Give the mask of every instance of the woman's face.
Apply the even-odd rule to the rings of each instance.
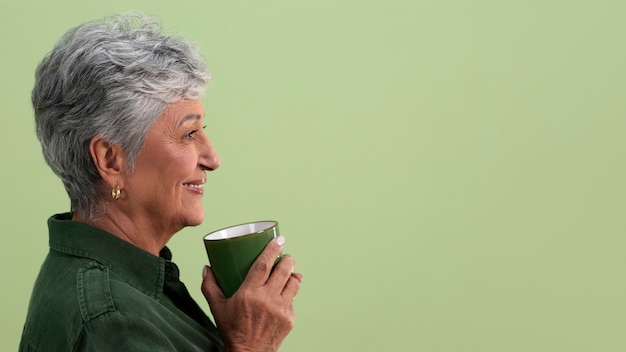
[[[126,177],[123,191],[135,216],[144,216],[154,227],[169,231],[179,231],[182,227],[199,225],[204,220],[204,210],[202,202],[203,186],[206,180],[206,171],[218,169],[220,162],[219,157],[203,129],[203,119],[204,111],[202,103],[198,100],[182,100],[168,105],[163,113],[152,125],[148,131],[143,145],[138,155],[133,172]]]

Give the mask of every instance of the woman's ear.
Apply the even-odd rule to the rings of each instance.
[[[118,145],[110,143],[101,135],[96,135],[91,140],[89,146],[90,154],[99,173],[103,180],[111,187],[124,187],[120,183],[125,170],[126,157],[124,152]]]

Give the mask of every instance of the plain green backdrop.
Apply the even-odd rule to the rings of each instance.
[[[277,219],[287,239],[286,251],[295,256],[305,281],[296,300],[297,322],[282,351],[426,351],[431,352],[626,351],[626,215],[626,136],[626,4],[622,1],[493,0],[287,1],[80,1],[26,1],[0,4],[0,117],[1,195],[0,260],[2,291],[0,351],[16,351],[33,282],[47,250],[47,217],[68,210],[69,202],[60,182],[45,165],[35,135],[29,98],[35,67],[67,28],[109,13],[135,9],[161,17],[168,32],[183,34],[200,45],[214,77],[205,99],[209,134],[222,157],[222,168],[209,176],[204,201],[207,214],[205,224],[179,232],[169,244],[193,295],[208,310],[199,290],[202,266],[207,263],[201,237],[208,231],[250,220]]]

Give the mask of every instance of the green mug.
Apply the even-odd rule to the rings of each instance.
[[[226,297],[232,296],[244,280],[252,264],[270,241],[279,236],[278,222],[274,221],[258,221],[229,227],[215,231],[204,236],[204,243],[210,263],[218,284]],[[282,256],[282,252],[276,260],[275,265]]]

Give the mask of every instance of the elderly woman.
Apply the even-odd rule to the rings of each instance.
[[[136,14],[126,14],[83,24],[66,33],[38,67],[32,98],[35,112],[37,133],[46,161],[63,182],[71,201],[71,212],[52,216],[48,221],[50,250],[42,266],[33,291],[20,345],[22,351],[276,351],[292,327],[294,321],[293,298],[298,292],[302,276],[293,272],[295,261],[286,254],[272,271],[272,266],[284,243],[282,236],[268,244],[239,290],[228,299],[222,294],[209,267],[204,267],[202,289],[213,314],[215,325],[192,299],[183,283],[166,244],[182,227],[199,225],[205,219],[202,199],[207,173],[219,168],[220,160],[204,130],[202,96],[210,76],[197,49],[183,39],[162,34],[155,20]]]

